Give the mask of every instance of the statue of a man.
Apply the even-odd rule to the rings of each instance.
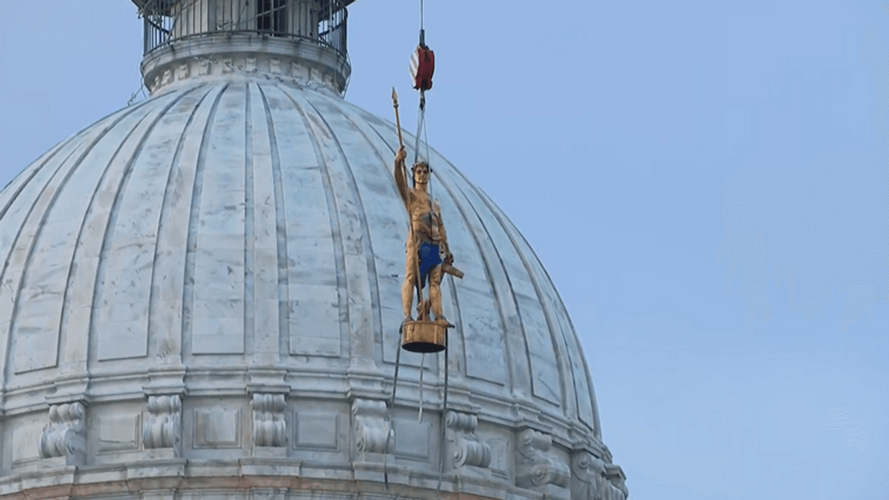
[[[403,200],[410,219],[410,230],[406,246],[406,263],[405,276],[402,288],[402,297],[405,321],[412,321],[410,309],[413,299],[413,287],[417,287],[419,296],[428,277],[429,283],[429,302],[418,302],[418,320],[428,320],[428,310],[430,306],[437,322],[447,324],[441,308],[441,296],[440,285],[442,277],[442,263],[449,267],[453,261],[453,257],[448,248],[446,231],[441,218],[440,204],[431,200],[427,188],[430,174],[428,164],[421,161],[412,167],[413,187],[409,189],[406,183],[404,166],[406,151],[402,146],[395,156],[394,174],[398,190]]]

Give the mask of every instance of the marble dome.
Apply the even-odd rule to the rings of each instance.
[[[64,484],[72,497],[138,498],[139,494],[202,496],[210,489],[239,499],[268,489],[319,498],[355,498],[366,493],[426,498],[438,491],[492,498],[625,498],[624,476],[602,441],[593,387],[576,332],[554,285],[525,239],[487,195],[437,152],[429,148],[433,195],[440,201],[451,247],[465,278],[443,280],[444,310],[453,324],[447,356],[401,353],[395,400],[391,400],[402,316],[400,299],[407,217],[393,181],[392,161],[399,142],[395,126],[342,99],[348,59],[322,54],[335,63],[305,64],[305,52],[287,59],[286,41],[247,39],[225,59],[153,52],[142,65],[152,98],[112,114],[58,144],[24,170],[0,194],[0,497],[50,498]],[[212,50],[223,42],[204,38],[187,50]],[[448,375],[446,406],[443,380]]]

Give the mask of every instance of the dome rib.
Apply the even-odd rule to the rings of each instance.
[[[498,245],[497,248],[510,249],[522,264],[526,275],[514,271],[508,275],[513,291],[517,290],[513,277],[527,278],[533,288],[534,297],[530,297],[530,307],[520,307],[520,312],[539,306],[543,316],[551,344],[551,350],[533,348],[528,338],[537,339],[538,335],[528,335],[527,330],[523,330],[528,349],[532,372],[536,371],[534,361],[534,353],[544,352],[553,354],[553,358],[544,360],[551,363],[558,375],[560,386],[553,396],[558,397],[558,404],[566,414],[572,410],[571,406],[566,404],[569,399],[567,395],[568,386],[564,373],[569,372],[563,358],[564,354],[560,353],[558,339],[556,339],[551,310],[541,292],[540,286],[527,259],[520,250],[513,235],[510,230],[514,227],[511,222],[505,219],[502,214],[493,208],[488,197],[476,186],[468,184],[497,222],[496,227],[503,231],[509,243]],[[544,381],[553,377],[532,376],[532,389],[537,397],[547,398],[537,394],[535,382],[539,380]],[[545,370],[538,364],[538,369]]]
[[[485,222],[485,216],[479,209],[478,203],[472,201],[474,193],[463,186],[452,176],[437,176],[439,181],[452,196],[458,192],[464,201],[456,204],[461,208],[466,206],[475,218],[468,218],[464,211],[464,220],[469,222],[475,233],[476,242],[481,243],[480,252],[485,260],[485,269],[490,272],[489,279],[494,288],[495,305],[503,322],[502,336],[504,345],[510,354],[508,364],[510,371],[510,383],[513,394],[530,399],[533,394],[533,380],[527,342],[525,338],[525,326],[522,322],[520,308],[513,289],[508,269],[489,229],[489,222]],[[509,334],[514,331],[522,332],[519,336]],[[437,163],[447,164],[440,156]]]
[[[328,119],[309,98],[305,98],[305,102],[313,111],[323,125],[327,128],[331,145],[335,147],[344,164],[344,171],[347,177],[345,181],[346,187],[354,198],[354,207],[360,230],[359,241],[360,248],[355,248],[365,261],[366,275],[359,277],[356,281],[362,289],[367,282],[367,290],[361,290],[362,295],[369,294],[369,310],[365,313],[368,317],[357,324],[351,322],[353,330],[350,334],[364,337],[363,348],[358,357],[362,359],[374,360],[374,346],[377,339],[382,339],[383,329],[380,305],[381,305],[378,275],[376,268],[372,229],[367,220],[367,211],[361,195],[354,168],[340,138],[347,130],[338,129],[340,133],[336,133],[328,121],[344,115],[340,113],[330,113]],[[371,343],[367,344],[367,336],[360,333],[366,331],[372,332]],[[348,289],[349,296],[354,288],[350,282]],[[343,120],[354,130],[354,126],[347,120]]]
[[[563,410],[585,422],[591,430],[598,431],[598,413],[595,409],[591,383],[585,375],[580,381],[582,386],[578,387],[577,373],[588,373],[588,369],[582,360],[578,363],[578,354],[582,352],[572,325],[564,325],[563,316],[567,317],[567,312],[550,277],[542,265],[539,259],[524,237],[495,203],[479,188],[470,183],[462,172],[454,172],[474,189],[480,199],[496,218],[506,233],[533,282],[537,296],[545,312],[549,330],[561,367],[559,371],[562,379],[564,403],[574,402]],[[548,289],[552,291],[551,295],[545,294],[540,279],[545,280]],[[556,344],[565,349],[560,357]],[[564,375],[568,373],[574,373],[569,382]],[[573,390],[573,397],[566,393]],[[573,343],[574,351],[568,343]]]
[[[369,252],[368,259],[372,266],[372,272],[375,277],[372,292],[377,314],[376,321],[375,344],[379,347],[374,359],[392,362],[390,356],[394,350],[399,348],[397,339],[393,342],[397,329],[396,323],[400,324],[402,313],[399,303],[392,305],[384,303],[381,296],[395,296],[400,298],[400,289],[404,263],[399,261],[400,253],[391,251],[394,239],[382,238],[373,235],[373,228],[379,227],[395,231],[402,228],[405,232],[408,226],[406,214],[399,212],[399,220],[395,220],[387,213],[374,213],[374,210],[362,210],[362,221],[368,229]],[[361,138],[376,160],[373,164],[363,164],[357,171],[364,181],[363,185],[368,186],[367,195],[374,202],[366,201],[362,196],[362,204],[379,205],[390,199],[398,199],[398,194],[393,181],[387,172],[381,176],[375,165],[389,165],[395,153],[386,142],[381,140],[376,131],[360,120],[356,120],[345,107],[344,101],[331,101],[326,104],[335,108],[336,112],[329,115],[341,117]],[[405,365],[417,366],[416,357],[406,352],[404,357]],[[358,186],[354,170],[352,174],[353,182]],[[381,147],[387,150],[388,155],[381,154]],[[374,224],[369,224],[368,217],[373,219]],[[373,177],[368,177],[368,172],[372,172]],[[374,141],[373,137],[377,137],[378,143]],[[431,369],[436,370],[436,364]]]
[[[551,278],[536,253],[521,233],[513,225],[508,225],[516,234],[516,241],[523,254],[532,256],[528,260],[536,270],[539,279],[545,280],[546,289],[551,291],[548,301],[558,320],[561,332],[566,343],[566,347],[574,376],[573,380],[577,402],[577,417],[592,429],[597,437],[601,438],[598,412],[593,385],[590,376],[590,372],[582,353],[582,349],[573,324],[566,308]],[[485,194],[489,206],[498,212],[505,221],[509,219]],[[584,375],[578,379],[580,372]],[[579,382],[582,387],[576,387]]]
[[[350,282],[349,275],[355,264],[347,256],[344,227],[341,218],[343,214],[334,186],[335,182],[319,142],[319,135],[316,130],[317,124],[312,123],[305,109],[287,89],[280,87],[274,87],[289,100],[299,114],[308,137],[311,143],[315,161],[317,164],[324,190],[328,216],[330,220],[334,257],[336,264],[336,300],[338,316],[340,320],[335,343],[320,341],[316,343],[322,348],[320,354],[339,358],[344,351],[340,346],[345,338],[350,340],[346,344],[346,353],[351,357],[356,357],[358,344],[352,342],[353,336],[357,333],[353,326],[355,313],[352,311]],[[291,291],[296,291],[298,299],[291,298],[293,306],[297,306],[306,296],[296,283],[291,283]],[[291,354],[294,350],[293,342],[298,339],[305,342],[305,335],[298,327],[295,333],[291,330]],[[303,350],[298,350],[298,354],[310,354],[311,346]],[[290,329],[297,327],[291,322]],[[297,224],[298,220],[288,221]]]
[[[280,154],[277,138],[277,132],[267,97],[261,85],[256,85],[257,89],[261,98],[266,130],[269,138],[269,149],[271,173],[271,178],[273,182],[273,203],[275,243],[276,281],[275,299],[278,305],[278,329],[279,361],[286,358],[290,354],[289,313],[289,278],[287,272],[288,239],[284,205],[285,201],[284,196]]]
[[[344,101],[330,103],[358,132],[369,146],[379,163],[364,164],[359,171],[369,196],[373,196],[378,207],[391,202],[397,206],[395,213],[389,212],[376,213],[373,209],[369,212],[373,222],[370,236],[374,241],[375,252],[372,256],[377,269],[386,269],[385,274],[379,273],[376,281],[380,296],[393,297],[387,302],[380,300],[380,327],[381,331],[379,359],[384,363],[394,366],[397,351],[400,347],[398,335],[399,328],[404,316],[401,303],[401,289],[404,277],[404,262],[405,240],[408,229],[408,217],[391,176],[392,160],[385,157],[390,155],[393,159],[396,150],[384,140],[375,145],[370,134],[357,125],[357,121],[349,117],[350,111],[343,107]],[[422,356],[413,353],[403,351],[400,364],[418,370],[421,365]],[[427,362],[425,368],[438,375],[438,363],[430,365]],[[371,127],[371,133],[379,137],[377,131]]]
[[[49,151],[33,162],[28,167],[13,178],[0,192],[0,221],[4,218],[9,209],[15,202],[20,194],[29,184],[34,177],[41,171],[44,166],[54,158],[62,148],[81,136],[83,131],[69,138],[58,143]],[[8,245],[0,245],[0,248],[8,248]]]
[[[17,189],[16,197],[10,200],[6,210],[5,219],[0,227],[0,240],[4,243],[0,250],[5,249],[7,254],[2,258],[3,265],[0,274],[0,327],[2,331],[0,338],[0,360],[3,364],[0,373],[0,390],[5,390],[12,371],[11,355],[15,338],[12,331],[13,321],[12,315],[21,282],[21,275],[17,273],[12,273],[16,278],[8,277],[11,258],[14,254],[19,239],[25,227],[24,223],[30,218],[34,208],[33,203],[20,206],[10,214],[7,210],[19,200],[19,195],[30,190],[37,191],[34,197],[39,197],[46,190],[46,184],[27,182]],[[28,179],[30,181],[45,171],[44,166],[68,145],[73,145],[73,142],[67,142],[61,146],[40,165]],[[76,150],[76,145],[68,153],[55,169],[45,174],[51,179]],[[3,398],[0,398],[0,408],[3,408]]]
[[[220,88],[211,105],[202,134],[194,169],[193,187],[190,198],[188,223],[185,244],[185,262],[182,301],[182,348],[183,361],[191,361],[195,359],[194,336],[195,329],[196,289],[202,284],[207,287],[214,286],[214,277],[208,272],[208,282],[198,283],[198,255],[199,231],[204,224],[200,218],[203,213],[202,200],[209,153],[212,144],[222,142],[222,138],[211,138],[211,134],[217,127],[217,116],[222,100],[232,87],[227,83]],[[222,307],[232,305],[223,303]]]
[[[79,172],[77,180],[90,177],[78,169],[90,155],[97,152],[96,147],[107,137],[114,137],[117,126],[132,117],[136,119],[135,128],[151,110],[140,107],[129,112],[123,112],[111,123],[77,145],[52,174],[28,210],[7,260],[8,265],[3,274],[12,271],[10,290],[14,290],[14,297],[0,305],[0,318],[8,317],[10,322],[9,332],[13,339],[5,368],[19,374],[57,366],[60,348],[59,337],[65,285],[72,261],[71,257],[59,259],[58,252],[68,250],[73,257],[74,244],[65,245],[64,235],[70,235],[70,224],[52,222],[60,232],[52,232],[48,220],[53,217],[76,215],[86,213],[66,206],[61,209],[63,213],[53,211],[60,196],[76,204],[83,201],[83,197],[71,196],[68,183],[74,173]],[[104,169],[108,164],[86,164],[93,169]],[[56,244],[45,247],[47,237],[55,239]],[[38,283],[31,283],[39,271]],[[40,348],[52,344],[56,349]],[[129,136],[133,129],[128,129],[124,135]],[[54,281],[51,276],[59,276]]]
[[[281,302],[278,296],[280,273],[278,263],[281,257],[278,238],[276,232],[278,213],[273,170],[272,133],[269,127],[270,117],[267,113],[260,85],[248,84],[246,99],[247,128],[246,143],[247,166],[246,170],[247,216],[247,282],[246,301],[247,305],[245,332],[247,336],[248,352],[253,351],[253,363],[258,365],[275,366],[281,363],[284,332],[280,319]]]
[[[151,343],[155,345],[155,358],[162,366],[179,367],[186,357],[184,348],[185,342],[187,302],[185,292],[187,283],[192,277],[187,267],[189,232],[192,223],[193,197],[196,189],[200,189],[197,171],[204,148],[208,142],[207,138],[212,116],[225,86],[208,86],[201,89],[203,93],[191,113],[169,164],[170,171],[164,184],[164,194],[158,219],[154,265],[152,271],[152,289],[149,299],[149,354],[152,350]]]
[[[281,155],[278,143],[278,133],[267,95],[262,86],[256,85],[261,99],[266,130],[269,137],[269,151],[273,184],[273,201],[275,240],[276,284],[277,288],[274,294],[278,307],[277,322],[279,351],[278,356],[279,360],[285,359],[291,352],[290,343],[289,294],[288,257],[288,237],[285,206],[286,201],[283,189],[283,176],[281,162]]]
[[[498,305],[502,293],[491,276],[492,264],[491,253],[497,254],[493,249],[483,249],[483,242],[489,241],[487,232],[477,212],[467,203],[458,201],[461,196],[465,199],[465,195],[460,191],[459,196],[449,182],[435,172],[438,166],[429,159],[433,167],[433,178],[443,187],[449,198],[453,200],[462,217],[450,223],[449,228],[459,225],[459,222],[472,220],[467,211],[467,206],[478,224],[469,224],[471,236],[478,252],[484,260],[482,276],[476,276],[477,281],[489,281],[489,287],[494,300],[490,300],[492,308],[496,310],[502,326],[507,324],[506,316],[503,308]],[[490,330],[498,337],[499,342],[492,345],[483,345],[478,348],[483,352],[489,349],[496,356],[496,349],[490,349],[498,345],[508,353],[505,357],[506,363],[503,367],[503,385],[509,388],[511,395],[522,388],[517,385],[515,374],[515,360],[510,343],[503,335],[503,328]],[[466,358],[467,376],[473,376],[468,370],[474,366],[478,369],[489,370],[491,365],[487,363],[477,363]],[[453,293],[457,301],[464,292],[463,287],[454,287]],[[483,377],[481,373],[476,372],[474,378],[478,378],[488,381],[493,381],[493,376]],[[467,329],[460,332],[464,337],[464,349],[465,349]],[[468,356],[476,350],[464,351],[464,358]],[[469,333],[476,335],[481,332],[475,331]],[[449,235],[454,231],[449,230]],[[480,236],[479,231],[484,231]],[[494,259],[499,263],[499,258]]]
[[[98,361],[147,357],[149,317],[140,311],[150,296],[154,252],[146,251],[146,241],[156,239],[159,216],[158,201],[162,200],[163,192],[152,186],[162,172],[150,169],[155,162],[143,161],[146,144],[149,150],[158,147],[153,135],[159,124],[170,118],[167,112],[188,97],[193,90],[165,95],[169,99],[154,116],[147,115],[121,143],[121,148],[110,157],[108,165],[99,180],[84,216],[82,235],[79,239],[73,262],[96,262],[74,277],[84,282],[69,285],[75,299],[88,294],[89,298],[71,308],[76,315],[71,327],[74,331],[89,331],[88,339],[94,339],[88,350],[90,359]],[[146,182],[130,182],[135,169],[137,178]],[[161,131],[174,139],[169,128],[164,126]],[[128,291],[124,296],[117,295],[120,290]],[[133,188],[140,190],[138,195],[131,192]],[[83,362],[88,362],[85,352]]]
[[[255,180],[254,169],[261,168],[262,162],[254,151],[255,142],[263,142],[254,136],[254,122],[258,122],[253,112],[252,99],[252,84],[247,81],[245,89],[244,181],[244,319],[243,329],[245,354],[252,353],[253,363],[268,351],[268,338],[272,337],[277,341],[279,334],[272,322],[260,332],[256,328],[257,308],[260,318],[277,316],[275,311],[264,300],[261,304],[255,301],[257,280],[262,291],[264,291],[262,280],[267,272],[266,266],[258,269],[255,265],[256,251],[259,249],[261,256],[268,239],[261,233],[257,233],[256,229],[257,217],[255,203],[264,198],[260,194],[254,192],[257,188]],[[278,360],[271,358],[262,360],[268,365],[275,365]],[[268,137],[267,130],[263,137]],[[260,215],[264,214],[260,209]]]
[[[6,249],[6,255],[2,257],[3,266],[0,270],[0,329],[0,360],[3,364],[0,370],[0,391],[5,391],[12,369],[11,356],[13,342],[15,338],[12,332],[12,315],[20,285],[20,274],[16,274],[14,278],[7,277],[10,269],[10,261],[20,237],[24,229],[24,222],[30,218],[34,208],[33,202],[10,213],[9,209],[15,205],[21,194],[27,190],[36,190],[38,198],[44,191],[47,185],[31,181],[40,174],[44,172],[44,166],[50,162],[66,146],[75,144],[72,137],[71,141],[65,141],[36,168],[24,183],[16,189],[16,196],[11,197],[7,205],[4,209],[4,219],[0,218],[5,223],[0,226],[0,240],[3,244],[0,248],[0,252]],[[51,179],[59,169],[73,154],[77,150],[75,145],[53,171],[47,174]],[[4,398],[0,398],[0,409],[3,409]]]
[[[308,355],[313,351],[323,353],[328,361],[338,359],[344,348],[348,351],[341,319],[347,314],[339,291],[344,289],[342,242],[337,240],[337,215],[330,188],[330,181],[327,170],[322,168],[317,149],[312,142],[306,119],[302,114],[285,111],[296,108],[296,104],[279,86],[260,86],[267,110],[269,125],[275,145],[276,171],[280,181],[276,188],[280,193],[278,224],[279,239],[286,236],[286,241],[280,246],[279,263],[283,290],[281,298],[284,302],[281,312],[285,348],[281,356]],[[317,364],[317,360],[307,359],[306,364],[311,367]],[[291,130],[290,134],[282,135],[284,130]],[[299,315],[290,313],[297,310],[301,311]]]
[[[173,214],[182,211],[176,209],[183,198],[181,188],[184,183],[182,169],[184,152],[191,136],[188,132],[201,121],[196,119],[206,100],[213,93],[214,87],[195,88],[200,93],[196,103],[192,105],[185,123],[181,128],[172,157],[166,167],[166,179],[158,210],[156,231],[154,237],[153,261],[148,306],[147,330],[150,334],[146,353],[164,365],[180,365],[182,360],[181,343],[181,321],[176,321],[181,315],[166,306],[164,291],[170,292],[171,283],[178,283],[180,301],[173,301],[181,303],[181,292],[184,287],[185,277],[177,278],[165,274],[179,267],[167,262],[175,241],[185,241],[187,237],[176,238],[169,233],[181,227],[173,222]]]

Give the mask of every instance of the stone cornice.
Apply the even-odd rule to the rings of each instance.
[[[351,72],[351,66],[348,58],[330,48],[309,39],[295,38],[278,38],[261,34],[221,33],[177,40],[146,55],[141,64],[144,83],[152,94],[178,87],[185,83],[222,79],[231,82],[256,80],[289,83],[326,90],[336,95],[344,95]]]

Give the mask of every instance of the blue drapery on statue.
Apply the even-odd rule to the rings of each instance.
[[[428,243],[422,243],[418,251],[419,263],[419,270],[421,283],[421,287],[425,285],[427,276],[431,270],[442,263],[439,246],[440,245]]]

